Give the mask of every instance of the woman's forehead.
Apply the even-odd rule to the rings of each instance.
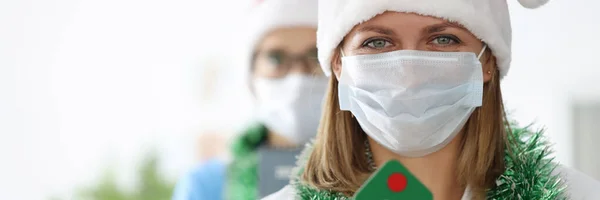
[[[439,18],[430,16],[426,16],[413,13],[387,11],[374,17],[369,20],[355,26],[351,31],[349,35],[353,33],[369,31],[381,32],[383,34],[391,34],[390,32],[422,31],[427,32],[437,32],[441,29],[451,27],[461,29],[465,31],[469,31],[463,26],[454,22]]]

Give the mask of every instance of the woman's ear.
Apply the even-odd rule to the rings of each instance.
[[[342,65],[341,60],[341,56],[340,51],[341,53],[341,48],[337,48],[337,51],[334,51],[334,55],[332,57],[331,65],[332,71],[335,75],[338,81],[341,75]]]
[[[483,81],[484,83],[488,83],[496,73],[498,73],[496,62],[496,58],[492,54],[490,51],[486,51],[486,55],[487,54],[483,60],[484,61],[482,66],[483,76]]]

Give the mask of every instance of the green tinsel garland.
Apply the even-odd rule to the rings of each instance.
[[[498,178],[496,187],[488,191],[487,195],[489,199],[505,200],[520,199],[545,200],[566,199],[563,195],[565,189],[562,179],[558,176],[551,173],[556,169],[557,165],[554,161],[554,157],[551,156],[552,152],[548,143],[543,136],[543,130],[535,131],[531,131],[529,126],[521,128],[512,123],[508,140],[515,144],[509,146],[505,157],[506,169],[504,173]],[[512,149],[512,153],[508,152]]]
[[[232,162],[228,167],[227,173],[227,177],[225,185],[225,199],[230,200],[255,200],[258,196],[258,192],[257,188],[258,182],[258,174],[257,170],[258,161],[258,157],[256,150],[259,146],[263,144],[267,136],[267,130],[263,125],[257,124],[247,129],[240,137],[236,139],[232,145],[232,153],[234,158]]]
[[[497,180],[497,186],[487,191],[487,199],[496,200],[543,200],[568,199],[563,195],[565,188],[559,175],[553,175],[552,172],[557,166],[551,154],[550,146],[543,136],[543,130],[535,131],[531,131],[529,126],[521,128],[516,125],[516,123],[511,123],[508,136],[511,142],[507,149],[505,158],[506,170]],[[292,181],[299,199],[306,200],[350,200],[352,198],[336,192],[319,190],[308,186],[300,182],[299,177],[306,157],[313,149],[308,147],[299,160],[298,168]]]

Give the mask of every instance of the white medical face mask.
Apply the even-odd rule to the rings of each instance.
[[[421,157],[440,150],[450,142],[462,128],[470,116],[474,109],[482,105],[483,87],[483,80],[482,67],[478,57],[474,53],[458,52],[433,52],[409,50],[403,50],[379,54],[342,57],[342,72],[339,82],[339,98],[341,110],[351,111],[365,132],[373,139],[390,150],[400,155],[412,157]]]
[[[285,137],[296,144],[302,144],[307,142],[316,135],[320,119],[324,94],[325,94],[327,83],[326,77],[321,77],[298,74],[290,74],[284,78],[278,79],[254,78],[254,90],[258,103],[258,119],[270,130]]]

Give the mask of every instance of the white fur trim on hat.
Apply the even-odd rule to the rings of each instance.
[[[264,36],[270,32],[280,28],[301,27],[317,27],[317,15],[318,17],[317,8],[318,3],[317,0],[262,0],[252,9],[250,14],[247,19],[247,23],[244,24],[248,33],[243,35],[245,42],[243,45],[246,50],[246,61],[247,65],[246,70],[249,70],[251,63],[251,58],[257,44],[262,40]]]
[[[320,0],[318,5],[319,13],[319,24],[317,34],[317,44],[319,51],[319,60],[326,75],[331,75],[331,60],[335,49],[352,28],[358,24],[366,21],[386,11],[391,11],[413,13],[441,18],[458,23],[464,26],[490,47],[497,59],[501,78],[507,74],[511,60],[511,47],[512,33],[508,8],[506,0]],[[533,8],[543,5],[548,0],[518,0],[524,7]]]
[[[520,4],[524,7],[532,9],[537,8],[547,3],[549,1],[547,0],[518,0]]]

